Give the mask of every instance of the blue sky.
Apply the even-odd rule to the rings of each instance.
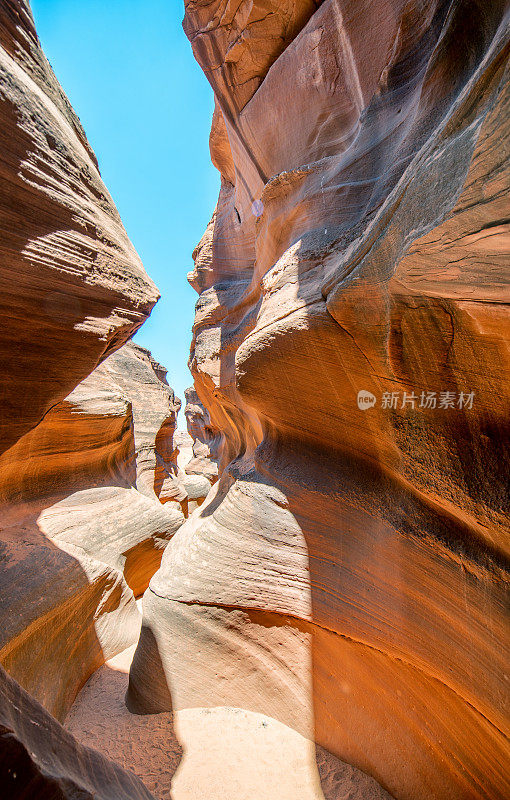
[[[81,121],[98,159],[102,176],[118,208],[127,232],[163,296],[134,340],[149,348],[168,370],[168,381],[182,400],[183,390],[193,382],[187,366],[196,294],[186,281],[186,274],[192,267],[191,253],[201,237],[214,208],[219,188],[219,176],[209,159],[208,138],[213,108],[213,93],[192,54],[191,47],[181,28],[184,6],[179,0],[30,0],[38,32],[47,57]],[[186,427],[181,413],[178,425]]]

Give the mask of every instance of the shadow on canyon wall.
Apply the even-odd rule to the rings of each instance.
[[[78,560],[57,546],[42,533],[37,523],[38,511],[22,514],[18,523],[1,526],[0,559],[3,577],[0,610],[3,622],[0,640],[0,660],[5,669],[37,700],[61,721],[78,693],[90,676],[104,661],[104,655],[95,630],[95,615],[108,581],[107,575],[94,585]],[[120,599],[120,592],[113,590],[108,601],[108,611],[115,611]]]
[[[313,737],[319,745],[369,773],[397,797],[503,797],[505,793],[505,627],[504,544],[498,532],[504,518],[508,430],[498,398],[504,397],[503,342],[484,319],[497,311],[490,291],[492,253],[482,254],[468,294],[448,262],[435,265],[430,230],[446,237],[467,269],[471,235],[498,222],[496,201],[500,187],[486,177],[499,172],[498,138],[503,128],[505,62],[504,3],[438,3],[429,22],[403,17],[389,66],[372,102],[357,120],[345,154],[315,149],[317,160],[302,167],[286,139],[288,160],[261,189],[258,222],[245,222],[255,195],[242,208],[234,186],[224,179],[217,211],[194,278],[199,290],[193,361],[196,383],[217,425],[226,431],[223,467],[230,462],[208,503],[178,533],[165,559],[168,565],[146,596],[145,622],[129,685],[141,709],[230,704],[264,712]],[[284,70],[294,77],[298,60],[283,53],[246,108],[244,127],[229,118],[230,145],[261,164],[271,160],[262,150],[270,131],[285,131],[286,108],[266,113]],[[475,409],[382,407],[383,393],[475,393]],[[360,411],[356,395],[363,390],[373,393],[378,406]],[[318,136],[336,101],[319,97],[327,106],[312,127]],[[235,165],[240,194],[252,192],[241,162]],[[422,33],[414,42],[403,35],[414,27]],[[336,38],[338,53],[347,32],[339,27]],[[295,85],[285,74],[279,89]]]
[[[93,272],[89,263],[93,247],[98,249],[117,246],[119,261],[122,257],[120,245],[111,241],[111,232],[101,230],[92,212],[89,217],[83,210],[91,199],[100,206],[112,201],[104,194],[99,176],[93,176],[84,165],[68,178],[76,196],[84,202],[81,212],[66,206],[59,195],[48,190],[48,174],[39,174],[42,165],[51,175],[52,165],[47,163],[48,150],[57,164],[66,163],[66,145],[55,140],[50,119],[39,118],[38,123],[47,133],[39,132],[40,143],[30,126],[34,124],[23,105],[0,96],[1,112],[3,121],[1,135],[6,136],[5,151],[10,161],[0,160],[0,173],[6,188],[0,208],[4,268],[13,278],[5,282],[0,300],[0,308],[5,320],[2,351],[0,355],[2,417],[0,421],[0,452],[4,452],[39,422],[51,406],[63,398],[111,352],[143,323],[144,316],[126,309],[126,296],[114,290],[111,279],[107,288],[91,274],[84,281],[84,273]],[[60,248],[66,235],[71,239],[67,242],[66,257],[77,267],[57,269]],[[108,319],[116,321],[117,333],[102,338],[97,329]],[[104,269],[96,252],[97,270]]]

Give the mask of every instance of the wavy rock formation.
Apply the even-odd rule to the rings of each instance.
[[[176,446],[176,461],[177,469],[169,473],[162,486],[159,495],[161,502],[178,502],[186,518],[202,504],[207,496],[211,487],[218,479],[218,468],[223,440],[221,432],[213,428],[208,412],[201,403],[194,389],[189,387],[185,392],[186,402],[185,411],[188,433],[179,431],[174,439]]]
[[[159,296],[126,234],[112,200],[101,179],[96,160],[78,120],[55,77],[38,41],[27,0],[9,0],[0,6],[0,166],[1,296],[0,369],[2,376],[0,392],[0,453],[12,445],[97,366],[98,362],[129,339],[146,318]]]
[[[179,404],[169,386],[160,379],[149,352],[131,343],[110,356],[63,401],[52,408],[40,423],[0,457],[0,543],[2,555],[0,660],[8,671],[58,718],[62,718],[85,680],[104,661],[137,640],[140,618],[133,598],[143,593],[160,562],[163,549],[185,518],[179,510],[162,506],[155,494],[156,474],[173,448],[173,436]]]
[[[128,706],[142,713],[199,706],[235,706],[275,717],[371,775],[399,800],[502,800],[510,795],[506,669],[508,663],[507,586],[508,368],[509,8],[504,0],[356,0],[231,5],[220,0],[187,1],[185,29],[216,94],[210,152],[223,177],[217,209],[197,249],[191,282],[199,293],[191,358],[196,390],[215,427],[224,434],[224,470],[207,501],[175,535],[144,597],[142,634],[131,668]]]
[[[167,383],[165,368],[155,361],[149,351],[133,343],[129,343],[108,359],[87,379],[86,383],[95,377],[99,385],[107,383],[116,387],[128,398],[132,408],[136,465],[136,488],[151,499],[158,495],[162,483],[169,474],[174,474],[177,468],[174,435],[177,424],[177,415],[182,404]]]
[[[141,621],[133,595],[143,591],[167,541],[183,519],[182,514],[162,507],[155,493],[158,454],[165,464],[177,408],[171,390],[163,385],[148,355],[130,346],[94,371],[98,364],[127,341],[147,317],[158,296],[122,226],[119,215],[101,179],[94,154],[40,47],[27,1],[13,0],[0,4],[0,273],[1,277],[0,388],[0,661],[54,716],[62,718],[84,681],[106,659],[136,639]],[[137,783],[95,756],[85,755],[16,683],[1,673],[2,778],[12,754],[47,796],[77,796],[72,784],[91,769],[83,795],[149,797]],[[13,769],[1,784],[14,797],[35,789],[14,783]],[[154,406],[149,415],[139,413],[138,391]],[[132,384],[143,373],[146,377],[143,388]],[[122,370],[129,361],[134,374],[125,376]],[[67,780],[64,790],[49,779]],[[49,736],[37,742],[36,728]]]
[[[209,413],[200,400],[194,388],[187,388],[185,392],[186,404],[184,413],[186,418],[188,432],[193,441],[193,455],[186,465],[186,474],[191,475],[204,475],[211,484],[215,483],[218,477],[218,463],[221,457],[222,436],[220,431],[213,427]]]
[[[80,746],[48,712],[61,719],[93,669],[137,639],[141,619],[133,596],[142,592],[158,564],[163,547],[184,518],[181,513],[160,504],[155,491],[172,465],[172,438],[178,406],[160,368],[143,349],[129,345],[113,355],[145,320],[158,297],[157,289],[146,275],[99,174],[97,163],[78,121],[41,50],[27,1],[9,0],[0,5],[0,275],[2,279],[0,349],[0,660],[11,676],[0,666],[0,795],[8,800],[30,797],[150,800],[151,795],[138,779],[96,753]]]

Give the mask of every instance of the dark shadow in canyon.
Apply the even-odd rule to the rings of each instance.
[[[41,532],[38,522],[41,506],[37,510],[21,513],[19,522],[11,521],[6,525],[0,519],[0,562],[2,574],[2,591],[0,599],[0,616],[3,621],[0,639],[1,660],[4,667],[29,693],[61,721],[78,693],[90,676],[104,661],[104,654],[95,630],[95,615],[103,592],[107,587],[107,579],[95,586],[91,584],[79,561],[57,546]],[[109,602],[110,610],[114,612],[120,598],[113,593]]]
[[[155,714],[167,711],[172,711],[173,707],[171,692],[167,682],[157,641],[150,627],[142,624],[142,633],[132,662],[135,667],[138,661],[143,664],[145,657],[150,657],[153,670],[150,677],[151,681],[150,688],[146,685],[142,687],[135,684],[130,680],[128,690],[126,694],[126,706],[131,713],[142,715],[146,713]]]
[[[132,665],[136,670],[138,661],[143,669],[143,665],[150,662],[151,666],[149,681],[142,684],[131,681],[131,670],[125,697],[125,705],[130,713],[143,716],[149,714],[154,715],[162,713],[170,713],[173,719],[174,707],[171,691],[165,673],[157,641],[150,627],[142,623],[142,628],[133,659]],[[169,724],[169,733],[168,744],[172,759],[170,780],[172,779],[185,756],[185,750],[182,746],[176,733],[172,720]],[[168,800],[172,800],[172,794],[169,790]]]

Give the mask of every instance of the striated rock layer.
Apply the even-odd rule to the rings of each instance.
[[[200,401],[196,391],[192,388],[185,389],[186,404],[184,413],[186,418],[188,432],[193,441],[193,456],[186,465],[186,474],[191,475],[204,475],[212,485],[218,479],[218,463],[221,458],[221,447],[224,441],[221,432],[213,427],[209,413]]]
[[[208,499],[175,535],[144,598],[142,635],[131,668],[128,706],[142,712],[201,706],[235,706],[276,717],[377,779],[398,800],[504,799],[510,794],[508,751],[508,524],[508,303],[509,7],[503,0],[356,0],[326,0],[320,4],[229,4],[187,1],[185,30],[216,94],[210,153],[222,176],[219,204],[195,255],[191,284],[199,291],[191,361],[197,393],[224,439],[220,477]]]
[[[94,369],[98,362],[129,339],[143,322],[158,298],[158,291],[147,275],[125,232],[116,209],[100,177],[97,162],[79,122],[40,47],[27,0],[9,0],[0,6],[0,229],[0,273],[3,288],[0,299],[0,372],[2,376],[0,391],[0,453],[40,421],[47,410],[63,398]]]
[[[173,448],[173,441],[178,405],[169,386],[158,376],[149,352],[130,343],[111,355],[63,401],[52,408],[37,426],[0,457],[0,550],[2,558],[0,617],[3,622],[0,637],[0,660],[8,671],[58,718],[62,717],[93,670],[137,639],[140,621],[134,598],[143,593],[160,562],[163,549],[184,519],[182,511],[161,504],[155,494],[156,474]]]
[[[40,47],[27,1],[11,0],[0,5],[0,274],[2,279],[0,349],[0,660],[7,670],[55,716],[62,718],[83,683],[98,665],[136,639],[141,621],[133,596],[142,592],[159,562],[162,549],[184,517],[174,509],[163,509],[156,496],[158,456],[166,466],[177,409],[171,390],[161,382],[161,370],[144,351],[131,345],[113,356],[145,320],[159,295],[122,228],[119,215],[101,179],[94,154]],[[33,725],[25,699],[16,704],[16,688],[2,696],[2,709],[8,708],[11,720],[2,715],[2,749],[12,747],[28,771],[35,751]],[[148,796],[142,791],[131,791],[127,780],[126,796]],[[119,795],[118,786],[100,796]],[[69,760],[77,754],[68,740]],[[92,779],[90,794],[95,794],[96,778]]]
[[[221,457],[223,438],[221,432],[213,427],[208,412],[201,403],[194,389],[189,387],[185,392],[186,401],[185,412],[188,432],[178,431],[174,439],[176,446],[176,469],[169,472],[161,487],[159,498],[163,503],[178,502],[186,518],[205,501],[211,487],[218,478],[218,463]]]
[[[0,794],[5,798],[148,798],[152,796],[135,777],[78,744],[49,713],[61,718],[92,671],[137,638],[141,619],[133,596],[142,592],[158,564],[162,549],[183,519],[182,513],[163,508],[156,497],[158,457],[164,471],[173,458],[171,442],[177,408],[172,391],[162,383],[162,370],[146,352],[130,345],[113,355],[147,318],[158,296],[124,230],[80,124],[41,50],[27,0],[8,0],[0,4],[0,270],[0,317],[0,660],[11,676],[0,666]]]

